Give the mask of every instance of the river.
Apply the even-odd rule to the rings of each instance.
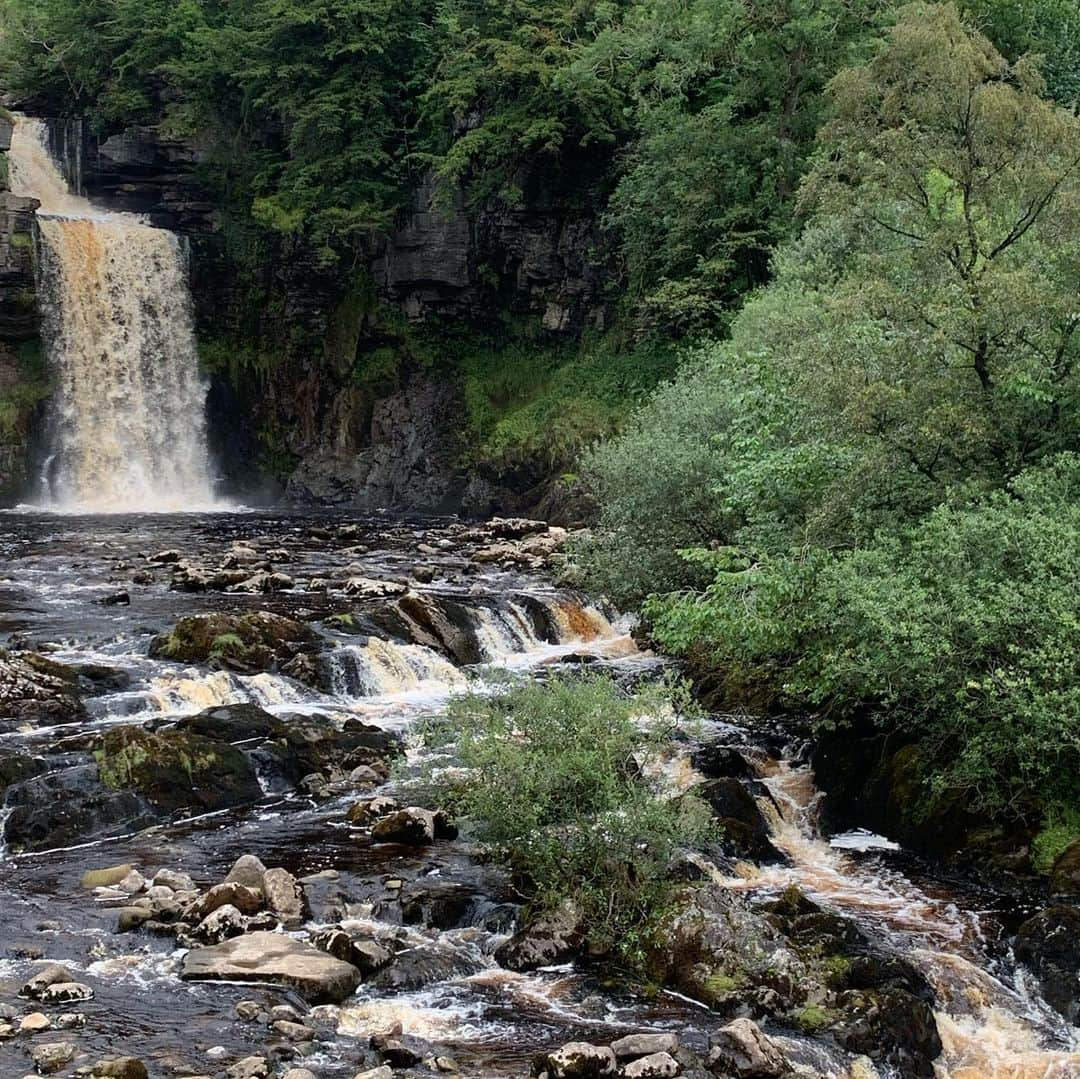
[[[346,519],[284,513],[70,516],[27,512],[0,516],[0,637],[9,648],[37,650],[84,673],[86,715],[61,726],[0,723],[0,765],[14,753],[44,758],[47,776],[71,770],[102,731],[127,724],[157,725],[219,705],[250,702],[289,722],[314,712],[407,735],[471,680],[486,684],[586,665],[627,681],[655,677],[664,664],[635,645],[627,621],[556,586],[542,570],[477,556],[493,540],[454,520]],[[85,871],[128,862],[150,877],[160,867],[189,873],[202,888],[221,880],[239,855],[253,854],[304,879],[314,914],[295,934],[302,937],[324,925],[332,908],[390,935],[415,961],[401,984],[365,984],[339,1007],[318,1007],[309,1019],[320,1033],[302,1063],[320,1077],[353,1077],[365,1038],[395,1024],[444,1048],[466,1075],[525,1075],[534,1054],[575,1039],[607,1043],[628,1031],[669,1030],[701,1049],[722,1020],[696,1001],[665,990],[644,995],[603,967],[570,965],[520,975],[499,967],[492,953],[512,929],[517,908],[463,838],[419,848],[377,844],[345,820],[356,791],[309,793],[266,774],[258,804],[116,834],[76,836],[68,842],[0,853],[0,1005],[28,1011],[16,993],[41,958],[64,963],[95,990],[93,1000],[77,1005],[86,1025],[49,1035],[78,1045],[72,1068],[96,1057],[128,1053],[146,1062],[152,1075],[212,1075],[270,1045],[266,1033],[236,1019],[235,1004],[244,998],[300,1005],[294,994],[268,988],[180,981],[183,949],[168,937],[116,932],[116,901],[97,898],[79,884]],[[814,902],[854,918],[862,931],[910,960],[934,986],[936,1020],[945,1050],[936,1066],[939,1079],[1058,1079],[1080,1075],[1080,1036],[1038,998],[1007,956],[998,899],[944,884],[921,864],[865,837],[821,838],[816,828],[814,783],[797,740],[778,753],[784,739],[728,717],[713,717],[698,736],[733,744],[752,763],[774,843],[785,857],[776,865],[716,864],[704,886],[764,901],[796,883]],[[325,677],[321,691],[281,674],[239,672],[149,658],[151,640],[188,614],[257,611],[284,613],[316,627]],[[463,664],[423,644],[358,635],[337,614],[368,611],[386,597],[347,595],[344,586],[358,576],[459,609],[478,662]],[[256,552],[288,576],[274,593],[174,590],[179,561],[215,567],[239,552]],[[776,1036],[805,1076],[867,1076],[830,1039],[776,1028]],[[386,899],[389,888],[412,896],[421,907],[434,894],[455,896],[453,918],[408,917]],[[31,1070],[26,1037],[0,1041],[0,1073],[17,1077]],[[680,749],[671,762],[685,780],[689,765]]]

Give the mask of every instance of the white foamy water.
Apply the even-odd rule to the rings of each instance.
[[[929,894],[903,875],[873,862],[859,862],[852,854],[894,849],[898,846],[868,832],[847,833],[832,845],[817,832],[817,810],[821,798],[810,770],[781,765],[762,778],[771,796],[758,801],[770,825],[772,842],[791,859],[791,864],[748,871],[745,879],[725,880],[725,886],[750,889],[798,884],[812,898],[897,941],[934,988],[938,1003],[935,1017],[944,1049],[935,1067],[937,1079],[1080,1079],[1080,1033],[1042,1001],[1027,994],[1023,983],[1008,984],[988,972],[979,915],[960,908],[951,897]]]
[[[43,318],[42,332],[54,385],[49,421],[49,452],[41,476],[41,508],[67,512],[164,512],[215,509],[206,434],[205,408],[206,386],[199,373],[184,251],[178,237],[131,214],[104,212],[70,190],[47,148],[47,130],[40,121],[18,117],[9,156],[12,191],[38,199],[38,296]]]

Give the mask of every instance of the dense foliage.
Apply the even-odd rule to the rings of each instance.
[[[514,685],[498,695],[468,695],[452,700],[444,722],[430,733],[433,744],[449,743],[458,768],[434,771],[443,798],[467,824],[472,835],[511,868],[537,914],[554,911],[569,901],[579,914],[593,949],[618,951],[631,962],[647,934],[661,921],[678,886],[671,873],[673,859],[681,848],[701,845],[713,836],[707,808],[691,797],[670,798],[641,776],[639,765],[672,730],[681,696],[664,686],[629,697],[603,676]]]
[[[708,348],[639,414],[623,437],[594,452],[587,468],[603,505],[602,527],[581,561],[623,601],[680,588],[647,604],[658,640],[719,676],[731,691],[814,710],[831,723],[869,714],[931,745],[941,782],[969,790],[974,805],[1021,808],[1024,799],[1077,804],[1080,755],[1077,601],[1080,559],[1076,446],[1080,421],[1076,288],[1080,270],[1080,120],[1042,97],[1043,83],[1026,60],[1011,65],[951,7],[916,4],[903,10],[885,48],[868,64],[841,72],[829,86],[834,107],[800,197],[810,219],[803,235],[776,255],[776,282],[746,304],[728,341]]]

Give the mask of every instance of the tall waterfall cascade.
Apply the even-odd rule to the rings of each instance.
[[[38,200],[38,290],[43,319],[42,334],[54,386],[40,496],[45,507],[76,512],[167,512],[214,507],[205,418],[206,385],[199,373],[184,246],[173,232],[151,226],[139,215],[101,210],[71,190],[48,150],[48,132],[42,121],[18,117],[9,157],[11,190]]]

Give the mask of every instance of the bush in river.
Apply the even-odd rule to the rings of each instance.
[[[442,799],[495,858],[510,867],[536,914],[553,911],[568,899],[581,911],[591,947],[616,950],[624,960],[634,962],[642,942],[668,910],[678,884],[672,880],[671,865],[680,849],[704,845],[714,836],[708,808],[692,797],[674,797],[646,779],[641,766],[661,740],[668,738],[687,702],[681,690],[668,684],[646,688],[636,696],[626,695],[609,677],[593,676],[511,685],[496,696],[469,694],[452,701],[443,721],[428,732],[429,743],[451,744],[460,768],[433,772]]]

